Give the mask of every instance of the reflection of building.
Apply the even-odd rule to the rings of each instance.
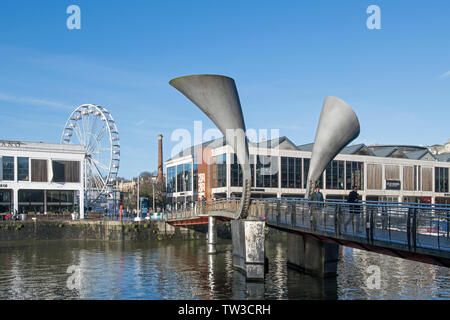
[[[439,161],[426,147],[410,146],[368,146],[361,144],[345,147],[323,173],[320,181],[323,194],[327,199],[344,199],[355,184],[363,200],[384,201],[429,202],[448,203],[450,198],[450,192],[448,183],[450,163],[446,161]],[[242,176],[241,169],[231,148],[224,143],[224,139],[220,138],[187,149],[165,162],[166,168],[168,203],[180,205],[198,199],[202,193],[207,199],[240,196],[242,191]],[[304,197],[307,177],[313,144],[297,146],[285,137],[257,143],[249,143],[250,159],[252,174],[252,197]]]
[[[83,146],[42,143],[9,141],[0,141],[0,213],[10,212],[14,209],[20,213],[37,212],[42,213],[72,211],[75,203],[78,203],[77,197],[81,197],[81,204],[84,200],[83,185],[83,168],[81,164],[85,156]],[[81,218],[84,214],[84,206],[79,206]]]

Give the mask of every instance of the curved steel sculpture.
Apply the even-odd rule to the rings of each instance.
[[[341,150],[358,136],[360,132],[360,126],[359,121],[355,113],[349,105],[342,100],[333,96],[325,97],[314,143],[308,176],[306,193],[305,197],[308,198],[321,175],[328,165]]]
[[[240,102],[236,86],[233,79],[225,76],[217,75],[190,75],[172,79],[169,83],[183,94],[205,113],[213,122],[223,134],[228,145],[232,147],[236,154],[242,169],[243,175],[243,191],[239,209],[234,215],[234,219],[243,218],[247,217],[247,214],[250,203],[251,189],[251,175],[249,159],[248,141],[245,134],[246,129]]]

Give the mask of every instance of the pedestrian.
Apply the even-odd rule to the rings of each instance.
[[[357,193],[358,187],[356,186],[354,186],[352,191],[349,193],[347,201],[349,202],[347,203],[358,203],[359,201],[359,194]],[[357,210],[355,205],[352,205],[353,209]]]
[[[309,198],[310,201],[314,201],[311,205],[311,212],[310,221],[312,230],[316,230],[317,224],[317,215],[318,213],[319,215],[322,204],[320,203],[325,200],[324,199],[323,195],[320,191],[320,189],[318,185],[317,187],[316,185],[314,193],[313,191]]]
[[[320,190],[319,186],[316,186],[315,191],[311,193],[310,198],[311,201],[321,202],[325,200],[324,199],[323,195],[320,191]],[[321,204],[319,203],[312,205],[316,208],[320,208],[321,206]]]
[[[353,221],[353,218],[356,213],[357,217],[357,233],[359,229],[359,217],[360,209],[358,205],[354,205],[359,202],[358,186],[353,186],[353,188],[351,192],[350,192],[348,196],[347,201],[349,204],[349,213],[347,221],[345,223],[344,229],[347,230],[347,227],[350,221]]]

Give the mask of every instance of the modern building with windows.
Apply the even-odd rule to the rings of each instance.
[[[43,214],[50,213],[60,213],[66,211],[72,212],[75,204],[79,207],[80,218],[84,218],[84,205],[79,205],[84,202],[84,176],[82,163],[85,155],[83,146],[77,145],[54,144],[46,143],[7,141],[0,140],[0,213],[8,213],[17,210],[18,213],[27,213],[31,212]]]
[[[357,186],[362,200],[372,201],[450,203],[450,195],[449,184],[450,154],[435,156],[425,147],[416,146],[382,145],[369,146],[360,144],[345,147],[329,165],[319,181],[325,199],[346,199],[353,186]],[[240,197],[242,190],[242,176],[241,169],[231,148],[220,138],[187,149],[165,162],[167,178],[167,198],[171,207],[180,207],[202,198],[211,199]],[[250,159],[252,174],[252,197],[266,198],[279,197],[305,197],[307,179],[313,144],[296,145],[286,137],[257,143],[249,143]]]

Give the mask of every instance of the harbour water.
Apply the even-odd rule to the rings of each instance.
[[[59,241],[9,242],[0,243],[0,299],[227,299],[450,299],[450,269],[400,259],[348,248],[341,249],[337,278],[319,279],[286,268],[286,242],[282,240],[266,242],[266,251],[269,262],[269,270],[264,282],[246,282],[242,274],[232,268],[232,242],[220,239],[218,246],[218,255],[207,255],[205,241],[152,242]],[[368,280],[371,275],[371,266],[379,267],[379,286],[373,289]]]

